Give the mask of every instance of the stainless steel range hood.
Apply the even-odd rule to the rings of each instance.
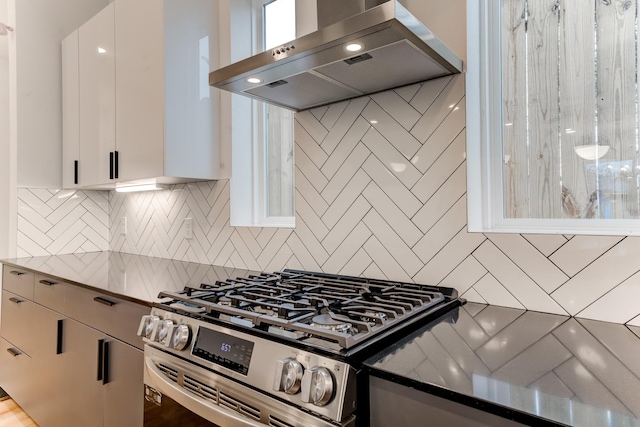
[[[211,86],[235,93],[241,94],[297,111],[302,110],[460,72],[462,71],[462,60],[456,55],[402,5],[396,0],[390,0],[386,2],[278,47],[253,56],[210,73],[209,82]],[[363,50],[354,53],[346,50],[344,46],[355,42],[362,44]],[[260,83],[254,84],[248,82],[249,77],[257,79]]]

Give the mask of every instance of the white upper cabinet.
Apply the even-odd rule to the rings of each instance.
[[[110,158],[116,150],[115,129],[115,61],[114,16],[114,3],[112,3],[79,28],[79,112],[80,157],[79,168],[79,185],[86,186],[105,184],[114,179],[110,162]]]
[[[218,67],[218,3],[205,0],[170,1],[146,0],[116,0],[108,6],[112,14],[110,28],[113,39],[109,49],[103,43],[110,33],[101,27],[83,37],[83,29],[99,17],[97,16],[82,27],[79,35],[80,55],[79,85],[80,113],[80,145],[79,186],[84,187],[112,188],[117,185],[152,180],[161,183],[171,183],[228,178],[230,173],[229,149],[223,148],[220,136],[220,94],[208,86],[208,72]],[[102,46],[107,52],[97,56],[92,64],[85,56]],[[109,72],[103,57],[111,60],[113,85],[108,86]],[[85,133],[82,126],[88,126]],[[71,93],[66,91],[65,98]]]
[[[62,53],[63,119],[63,187],[66,188],[73,188],[77,186],[78,182],[77,170],[79,159],[79,60],[79,43],[78,30],[76,30],[62,41]]]

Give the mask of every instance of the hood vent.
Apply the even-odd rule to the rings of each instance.
[[[209,82],[211,86],[298,111],[456,73],[462,72],[462,60],[458,57],[396,0],[389,1],[270,50],[209,73]],[[364,46],[362,51],[355,53],[344,49],[347,45],[355,42]],[[248,83],[249,78],[260,83]]]

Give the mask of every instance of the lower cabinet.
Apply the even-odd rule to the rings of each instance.
[[[33,301],[7,290],[6,282],[18,278],[25,282],[25,276],[7,275],[4,267],[0,339],[0,385],[34,420],[41,427],[78,426],[137,427],[143,425],[144,390],[143,379],[143,352],[139,347],[116,338],[94,327],[91,318],[72,318],[72,313],[51,309],[43,298]],[[73,293],[76,286],[35,276],[34,287],[46,286],[52,293],[57,288],[53,285],[66,285],[57,287],[58,292]],[[123,318],[116,315],[111,319],[114,326],[120,324]],[[126,322],[119,327],[136,329],[138,324],[130,325]],[[140,311],[148,313],[148,308],[140,305]],[[117,300],[112,298],[114,308]]]

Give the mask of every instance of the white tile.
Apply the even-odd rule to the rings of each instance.
[[[542,289],[534,282],[516,265],[510,260],[491,242],[485,241],[473,254],[476,259],[526,308],[529,310],[559,314],[567,314],[564,309]]]
[[[333,228],[339,220],[359,196],[369,183],[371,178],[362,170],[358,170],[354,176],[345,186],[341,192],[322,217],[323,222],[330,228]]]
[[[42,233],[47,233],[51,229],[53,225],[45,218],[39,214],[32,208],[21,203],[18,211],[19,217],[26,221],[33,227]]]
[[[389,280],[394,280],[408,282],[413,282],[411,278],[402,267],[391,255],[387,249],[373,236],[364,244],[364,249],[373,261]]]
[[[411,131],[412,135],[421,142],[425,142],[443,121],[449,113],[458,107],[460,112],[463,108],[457,105],[464,96],[465,86],[465,75],[456,75],[437,97]]]
[[[419,256],[423,263],[427,263],[454,237],[466,226],[467,212],[466,197],[464,196],[459,198],[452,207],[442,217],[417,243],[413,248],[414,252]]]
[[[311,136],[316,142],[321,143],[327,135],[328,133],[327,129],[315,118],[311,112],[307,111],[303,111],[295,114],[295,121],[299,122],[304,128]]]
[[[322,107],[317,107],[309,110],[317,120],[322,120],[322,118],[327,111],[328,110],[328,106],[320,106]]]
[[[17,238],[17,257],[30,257],[51,255],[46,249],[37,243],[32,240],[28,235],[24,233],[20,230],[18,230],[16,240]]]
[[[364,223],[373,233],[376,238],[409,276],[413,276],[424,266],[420,260],[375,210],[370,210],[364,219]]]
[[[423,83],[420,89],[410,101],[413,107],[422,114],[424,114],[433,102],[449,83],[453,77],[447,76],[438,79],[434,79]]]
[[[363,170],[367,173],[384,192],[402,211],[406,216],[411,217],[422,207],[421,203],[383,164],[376,157],[369,157],[363,166]]]
[[[55,255],[63,253],[62,249],[80,233],[84,228],[86,226],[82,221],[75,221],[67,222],[61,224],[64,229],[60,234],[55,237],[51,244],[46,247],[47,250],[50,254]]]
[[[294,127],[296,158],[301,149],[317,167],[321,168],[327,159],[328,157],[324,150],[320,146],[307,132],[297,121]]]
[[[401,87],[394,90],[399,96],[407,102],[410,102],[422,86],[419,82],[415,84]]]
[[[55,240],[61,238],[68,239],[68,236],[63,236],[64,234],[68,234],[72,228],[75,223],[83,216],[86,211],[82,206],[76,205],[78,206],[74,206],[72,210],[68,211],[67,215],[56,222],[52,228],[48,231],[47,235],[51,238]]]
[[[636,317],[628,322],[627,323],[628,326],[639,327],[640,327],[640,315]],[[632,330],[637,334],[640,338],[640,333],[636,333],[636,330]],[[640,332],[639,330],[638,332]]]
[[[330,180],[340,169],[350,154],[367,131],[372,126],[363,118],[359,116],[331,154],[321,169],[322,173]]]
[[[544,256],[548,257],[557,250],[565,244],[567,240],[563,235],[555,234],[523,234],[522,236],[540,251]]]
[[[488,304],[504,307],[524,309],[524,308],[514,296],[506,289],[490,274],[487,274],[472,287]]]
[[[470,255],[442,280],[439,285],[456,289],[461,295],[470,288],[484,276],[487,274],[487,271],[474,257]]]
[[[446,213],[466,192],[466,162],[460,166],[455,171],[436,192],[421,208],[412,218],[413,223],[420,228],[423,233],[427,233]]]
[[[249,250],[240,236],[236,231],[232,235],[230,240],[234,247],[236,252],[242,261],[246,268],[254,270],[260,270],[260,266]],[[242,268],[239,264],[237,259],[232,254],[232,259],[233,265],[237,268]]]
[[[356,254],[371,235],[371,231],[360,222],[354,229],[345,239],[342,243],[333,253],[326,262],[322,264],[323,271],[333,273],[341,270],[354,255]]]
[[[403,99],[399,94],[392,90],[388,90],[372,95],[371,98],[382,108],[396,119],[405,129],[410,130],[413,126],[420,118],[421,114]]]
[[[371,208],[371,206],[364,197],[359,196],[353,204],[348,209],[322,241],[323,247],[330,253],[334,252],[344,239],[356,226],[364,217]]]
[[[369,256],[364,249],[360,249],[345,265],[339,272],[339,274],[354,276],[360,276],[369,266],[372,262],[372,260]]]
[[[486,239],[482,234],[470,233],[463,229],[423,267],[413,278],[418,282],[436,285],[440,283],[452,270],[468,257],[471,252],[480,245]]]
[[[251,227],[237,227],[236,230],[242,239],[254,258],[258,257],[262,251],[262,247],[260,246],[251,232]]]
[[[330,204],[334,202],[337,197],[344,188],[346,184],[350,181],[365,161],[370,155],[370,151],[360,142],[351,153],[342,166],[323,189],[321,193],[325,201]]]
[[[319,265],[297,235],[298,234],[292,233],[287,240],[287,245],[295,255],[298,262],[303,269],[309,271],[322,271]]]
[[[469,302],[473,303],[486,304],[486,301],[472,288],[471,288],[461,295],[460,296],[465,299]]]
[[[552,261],[568,275],[571,277],[575,275],[590,264],[623,239],[625,237],[619,236],[575,236],[550,256],[550,260]]]
[[[421,202],[426,203],[452,174],[465,160],[465,135],[463,131],[447,148],[437,160],[433,166],[427,170],[411,189],[412,193],[421,200]]]
[[[296,218],[296,224],[295,233],[320,266],[330,257],[322,245],[309,228],[309,226],[305,223],[303,218]]]
[[[317,143],[321,144],[322,149],[328,154],[331,155],[356,121],[366,105],[370,102],[370,98],[365,96],[347,101],[348,104],[344,112],[336,122],[328,134],[325,139],[318,139],[312,134]]]
[[[449,324],[443,323],[439,327],[433,328],[431,332],[441,346],[449,353],[452,358],[467,376],[478,375],[487,376],[491,373],[488,368],[461,337],[453,326]]]
[[[605,294],[586,308],[575,315],[576,317],[623,324],[633,319],[640,314],[640,305],[632,304],[627,303],[630,301],[640,301],[640,272],[635,274]]]
[[[495,233],[497,234],[485,234],[489,239],[516,264],[535,282],[549,294],[569,279],[565,274],[519,234]]]
[[[410,161],[406,158],[378,132],[375,128],[371,128],[365,135],[362,141],[366,146],[387,168],[393,174],[408,188],[413,187],[417,181],[421,178],[422,174],[416,169]]]
[[[329,105],[326,111],[320,120],[323,125],[326,129],[332,129],[343,114],[345,110],[349,104],[349,101],[344,101]]]
[[[627,237],[576,275],[550,295],[570,314],[575,315],[638,271],[637,262],[640,257],[640,246],[637,240]],[[574,242],[575,238],[569,242],[562,249]]]
[[[366,188],[362,194],[368,201],[372,205],[376,205],[376,210],[402,239],[405,243],[411,247],[415,245],[422,235],[419,229],[411,222],[391,199],[374,183],[370,183]]]
[[[388,279],[380,268],[373,262],[365,269],[365,270],[362,275],[364,277],[376,279],[388,280]]]
[[[327,178],[322,173],[313,163],[303,151],[299,150],[295,153],[295,160],[296,166],[309,181],[314,187],[319,193],[324,189],[328,182]]]
[[[272,257],[269,263],[265,265],[261,270],[268,271],[282,271],[285,267],[288,261],[293,255],[292,250],[285,244],[279,247],[279,249],[276,254]]]
[[[293,232],[293,229],[287,228],[279,228],[257,259],[260,271],[268,271],[268,266],[275,262],[280,264],[280,268],[282,268],[290,256],[279,255],[279,251],[284,247],[287,240]],[[277,261],[273,261],[273,259],[279,257]]]
[[[273,236],[277,230],[277,228],[271,227],[266,227],[262,228],[259,228],[260,232],[257,238],[256,239],[259,245],[263,248],[266,246]]]
[[[390,115],[374,102],[370,102],[361,114],[379,132],[400,152],[409,160],[418,150],[421,146],[421,143],[398,123],[395,118]]]
[[[315,189],[300,170],[296,166],[295,183],[295,188],[300,195],[318,216],[322,216],[326,211],[328,209],[329,205],[322,197],[319,192]]]

